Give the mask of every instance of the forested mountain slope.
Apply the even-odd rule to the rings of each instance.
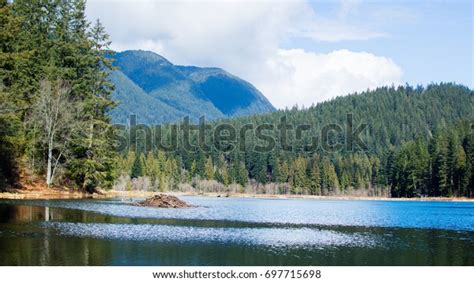
[[[143,175],[152,175],[157,187],[166,184],[190,181],[194,178],[216,180],[224,184],[239,183],[244,186],[251,180],[255,184],[278,183],[277,188],[271,188],[273,192],[324,195],[344,194],[387,195],[409,197],[425,195],[434,196],[474,196],[474,135],[472,127],[474,120],[474,92],[467,87],[446,83],[414,88],[410,86],[400,87],[386,87],[334,99],[306,109],[293,109],[278,111],[268,114],[236,118],[217,122],[214,126],[223,123],[231,124],[236,130],[238,139],[240,129],[249,126],[255,130],[247,132],[243,147],[240,138],[230,150],[219,150],[215,147],[210,151],[197,147],[190,151],[181,144],[176,151],[166,153],[156,149],[153,153],[125,155],[122,170],[125,174],[130,171],[132,163],[144,165],[157,159],[176,167],[168,171],[181,171],[167,175],[166,171],[144,172]],[[283,117],[294,129],[288,132],[288,148],[281,142],[282,132],[278,129]],[[256,145],[268,145],[268,138],[263,138],[255,129],[262,124],[275,126],[259,132],[275,140],[275,146],[258,150]],[[349,131],[357,134],[362,142],[353,142],[353,146],[347,147],[348,117],[353,124]],[[297,138],[295,130],[299,125],[307,125],[309,129],[301,132],[301,138]],[[212,131],[208,131],[207,144],[212,144]],[[316,139],[318,146],[309,148],[304,146],[312,143]],[[156,181],[156,174],[167,181]],[[255,189],[268,189],[257,185]],[[197,140],[197,132],[192,137]],[[325,132],[330,137],[325,140]],[[134,163],[130,158],[138,158]]]
[[[184,116],[189,116],[193,121],[204,115],[208,120],[269,112],[275,110],[269,101],[251,84],[218,68],[202,68],[191,66],[184,66],[174,65],[161,56],[149,51],[125,51],[113,54],[114,64],[118,68],[110,78],[116,88],[113,97],[119,103],[118,107],[111,112],[111,116],[115,122],[125,123],[131,113],[137,115],[140,121],[149,124],[157,124],[182,120]]]

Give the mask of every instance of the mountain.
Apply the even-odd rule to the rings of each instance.
[[[116,87],[112,97],[120,104],[110,113],[114,122],[126,123],[130,114],[136,114],[140,123],[157,124],[177,121],[188,115],[193,120],[198,120],[200,116],[205,116],[207,120],[211,120],[271,112],[275,110],[269,101],[251,84],[219,68],[203,68],[192,66],[181,66],[173,64],[163,57],[153,52],[140,50],[119,52],[113,54],[114,64],[118,69],[111,74],[110,79]]]

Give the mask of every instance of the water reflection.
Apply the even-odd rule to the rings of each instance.
[[[245,223],[251,225],[298,225],[302,226],[317,225],[325,226],[330,225],[341,226],[427,228],[454,230],[474,231],[474,202],[440,202],[366,201],[336,201],[296,199],[288,200],[262,199],[218,198],[194,197],[183,197],[186,201],[198,207],[186,209],[159,209],[130,206],[125,202],[114,200],[65,200],[43,201],[2,201],[8,203],[51,207],[90,211],[113,217],[119,217],[141,219],[178,220],[192,222],[197,220],[206,221],[210,224],[221,223],[231,221]]]
[[[298,223],[244,221],[231,218],[227,220],[218,219],[162,218],[133,218],[81,210],[56,207],[78,202],[44,202],[42,206],[26,205],[33,203],[26,201],[11,202],[0,204],[0,265],[474,265],[474,232],[467,230],[428,229],[369,226],[355,226],[315,224],[306,213]],[[125,208],[114,201],[96,202],[87,200],[83,205],[96,205]],[[459,214],[459,210],[445,209],[445,213],[453,212],[468,221],[470,213]],[[268,214],[262,207],[269,206],[267,201],[258,207]]]

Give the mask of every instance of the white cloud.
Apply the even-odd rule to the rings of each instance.
[[[267,73],[259,82],[260,88],[275,105],[280,108],[295,104],[308,106],[312,104],[357,91],[361,91],[379,86],[401,83],[402,70],[391,60],[383,57],[379,57],[369,53],[359,52],[353,52],[346,50],[339,50],[328,53],[319,54],[305,51],[300,49],[292,49],[290,50],[279,50],[277,54],[266,61]]]
[[[366,28],[340,22],[334,22],[333,20],[321,19],[315,19],[309,23],[305,26],[298,29],[293,32],[294,35],[308,38],[313,39],[317,41],[334,42],[352,40],[365,40],[384,37],[388,37],[388,34],[382,32],[374,31]]]
[[[155,51],[175,63],[203,66],[213,66],[220,67],[251,82],[264,93],[276,107],[292,106],[296,103],[309,106],[313,103],[325,100],[335,96],[386,84],[399,83],[402,73],[399,67],[389,59],[366,53],[359,53],[342,50],[320,54],[297,49],[282,49],[283,42],[296,42],[294,37],[304,37],[317,41],[365,40],[388,35],[364,26],[352,24],[344,19],[358,4],[344,5],[334,20],[322,17],[306,2],[270,2],[262,1],[216,2],[96,1],[88,0],[87,15],[92,19],[98,18],[102,20],[113,41],[112,47],[117,50],[134,49],[142,49]]]

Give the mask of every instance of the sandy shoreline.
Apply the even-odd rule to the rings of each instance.
[[[461,202],[474,202],[474,198],[463,198],[455,197],[449,198],[445,197],[433,198],[435,197],[415,198],[396,198],[378,197],[336,196],[323,196],[301,195],[286,195],[262,194],[230,193],[231,194],[222,193],[170,192],[165,193],[176,196],[192,196],[215,197],[248,198],[275,199],[302,199],[325,200],[367,200],[400,201],[438,201]],[[46,189],[42,190],[14,190],[0,193],[0,199],[73,199],[102,198],[145,198],[156,194],[159,192],[125,191],[105,191],[99,194],[95,193],[93,194],[77,192],[72,192],[67,190],[53,189]]]

